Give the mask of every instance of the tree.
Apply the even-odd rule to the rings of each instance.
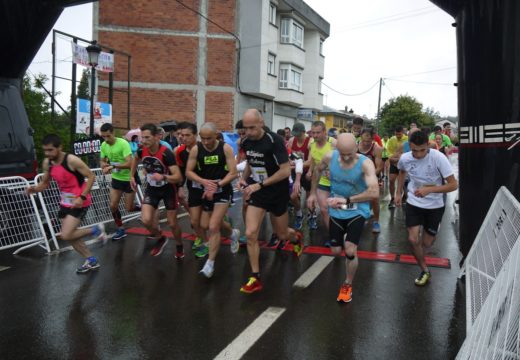
[[[78,85],[77,90],[77,97],[83,99],[90,99],[89,82],[90,74],[90,70],[88,69],[84,69],[82,73],[81,79]]]
[[[408,128],[412,122],[416,123],[418,127],[433,127],[436,118],[440,118],[439,113],[430,108],[423,109],[423,105],[414,98],[408,95],[402,95],[391,99],[382,106],[381,113],[380,132],[383,134],[393,134],[395,127],[401,125]]]

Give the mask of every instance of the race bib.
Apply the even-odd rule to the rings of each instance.
[[[357,203],[348,203],[350,204],[345,204],[340,207],[342,208],[340,209],[349,211],[356,210],[357,210]]]
[[[61,202],[63,205],[67,205],[71,206],[75,205],[73,203],[75,199],[77,196],[74,194],[73,193],[61,192]]]
[[[114,166],[121,164],[118,162],[110,162],[110,163],[113,167],[112,172],[116,173],[120,171],[120,169],[118,169]]]
[[[192,188],[199,189],[201,189],[202,191],[203,187],[202,184],[199,183],[195,181],[192,181]]]
[[[167,182],[163,180],[159,181],[154,180],[152,177],[153,174],[148,174],[150,173],[146,174],[146,178],[149,185],[155,187],[161,187],[167,184]]]
[[[262,183],[268,176],[267,171],[264,167],[251,167],[251,172],[252,170],[251,176],[254,181],[258,183]]]

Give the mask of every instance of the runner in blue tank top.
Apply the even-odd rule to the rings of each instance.
[[[379,187],[374,165],[366,156],[357,153],[357,146],[355,137],[351,134],[344,133],[339,135],[337,143],[337,149],[325,155],[314,174],[319,174],[324,168],[329,168],[331,187],[330,197],[328,198],[329,226],[329,231],[332,254],[339,255],[344,248],[346,256],[346,278],[340,289],[337,301],[350,302],[352,298],[352,283],[358,266],[357,249],[365,221],[370,215],[370,201],[379,199]],[[311,203],[316,201],[316,190],[318,186],[319,177],[315,175],[312,180],[310,199]]]

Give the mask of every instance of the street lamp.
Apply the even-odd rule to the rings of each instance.
[[[94,105],[95,83],[95,69],[98,64],[99,55],[101,52],[101,48],[95,39],[86,49],[88,53],[89,63],[91,66],[91,79],[90,102],[90,122],[89,133],[90,141],[93,141],[94,135]],[[91,167],[95,166],[95,162],[93,153],[91,153],[90,156],[91,161],[90,162]]]

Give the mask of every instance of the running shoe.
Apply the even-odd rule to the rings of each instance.
[[[428,271],[422,271],[417,279],[415,279],[415,285],[419,286],[423,286],[427,284],[431,277],[431,273]]]
[[[180,260],[182,260],[185,256],[184,251],[176,251],[175,258],[175,259]]]
[[[301,229],[303,225],[303,216],[301,215],[296,215],[294,224],[294,228],[297,230],[301,230]]]
[[[330,246],[332,245],[330,240],[326,240],[324,243],[324,246],[328,248],[332,247]]]
[[[379,223],[374,221],[372,225],[372,232],[375,233],[379,233],[381,232],[381,228]]]
[[[393,199],[391,200],[390,201],[388,205],[388,208],[391,209],[395,208],[396,206]]]
[[[90,257],[88,258],[87,258],[82,266],[76,269],[76,271],[79,275],[80,274],[86,273],[92,270],[98,269],[100,266],[96,258],[94,257]]]
[[[342,302],[347,303],[352,301],[352,285],[343,283],[340,289],[339,296],[338,294],[337,300],[338,302]]]
[[[92,234],[97,237],[97,239],[102,241],[103,245],[105,245],[108,240],[107,233],[106,235],[105,227],[104,223],[100,223],[95,225],[94,226],[92,229]]]
[[[263,286],[260,280],[254,277],[250,277],[247,283],[241,287],[240,292],[248,294],[263,290]]]
[[[209,251],[208,245],[206,244],[202,244],[195,253],[195,256],[198,258],[203,258],[208,255]]]
[[[198,272],[203,275],[208,279],[212,277],[214,272],[214,268],[213,266],[208,264],[208,262],[206,262],[202,269]]]
[[[310,230],[317,230],[318,228],[317,220],[317,216],[311,216],[308,220],[308,225]]]
[[[236,254],[239,250],[240,245],[239,242],[240,234],[240,230],[236,229],[233,229],[230,238],[231,242],[230,247],[231,252],[234,254]]]
[[[196,250],[199,249],[199,248],[202,244],[202,239],[200,237],[196,237],[196,238],[192,246],[192,250]]]
[[[239,242],[242,246],[243,245],[247,245],[247,239],[245,235],[242,235],[241,237],[240,235]]]
[[[267,245],[267,247],[272,248],[273,248],[277,247],[278,243],[278,238],[276,234],[277,233],[272,233],[271,239]]]
[[[127,234],[124,228],[119,228],[112,237],[113,242],[114,241],[117,241],[127,236]]]
[[[295,234],[295,238],[296,242],[293,245],[293,250],[296,256],[299,257],[302,255],[304,248],[303,239],[303,235],[298,231],[296,231]]]
[[[154,256],[159,256],[163,251],[165,247],[169,240],[169,239],[163,236],[162,237],[158,239],[156,244],[151,251],[151,255]]]

